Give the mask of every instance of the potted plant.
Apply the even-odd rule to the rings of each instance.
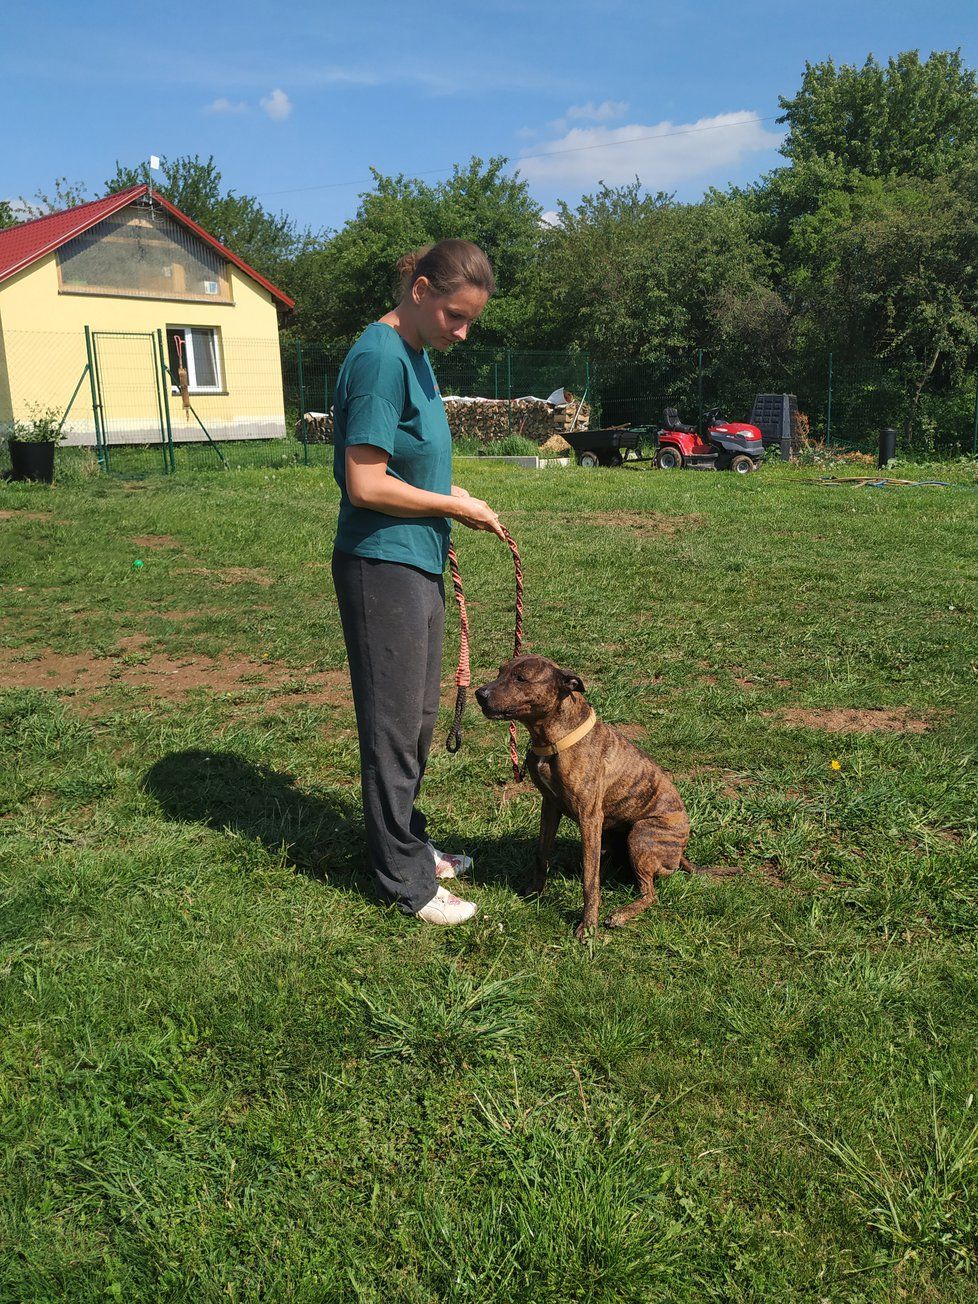
[[[53,480],[55,445],[64,438],[63,419],[56,409],[33,407],[28,409],[29,417],[24,421],[15,421],[8,427],[8,441],[11,463],[11,479],[22,481],[39,481],[50,484]]]

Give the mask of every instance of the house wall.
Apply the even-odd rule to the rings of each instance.
[[[232,300],[230,304],[60,292],[56,252],[0,284],[0,422],[26,418],[31,405],[64,411],[86,365],[84,326],[96,332],[155,332],[170,325],[217,328],[219,335],[224,393],[190,395],[191,404],[214,439],[281,438],[286,434],[276,303],[270,293],[228,263]],[[111,443],[157,442],[161,434],[152,344],[146,339],[117,338],[99,334],[98,352],[106,426]],[[66,420],[67,443],[90,445],[95,443],[91,390],[87,376]],[[199,424],[185,413],[180,395],[166,388],[174,440],[204,440]]]

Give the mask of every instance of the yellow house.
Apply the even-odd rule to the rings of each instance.
[[[165,199],[141,185],[0,232],[0,428],[40,407],[66,413],[67,443],[84,445],[151,444],[179,441],[283,438],[286,432],[278,329],[279,315],[295,306],[290,298]]]

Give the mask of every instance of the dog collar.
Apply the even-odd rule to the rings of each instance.
[[[548,748],[530,747],[533,754],[542,758],[554,757],[559,753],[568,749],[586,736],[598,721],[595,714],[592,710],[590,715],[582,724]]]

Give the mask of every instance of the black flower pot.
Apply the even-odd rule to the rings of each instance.
[[[54,442],[25,442],[14,439],[8,440],[11,464],[11,479],[15,481],[37,481],[49,484],[53,482],[55,446]]]

